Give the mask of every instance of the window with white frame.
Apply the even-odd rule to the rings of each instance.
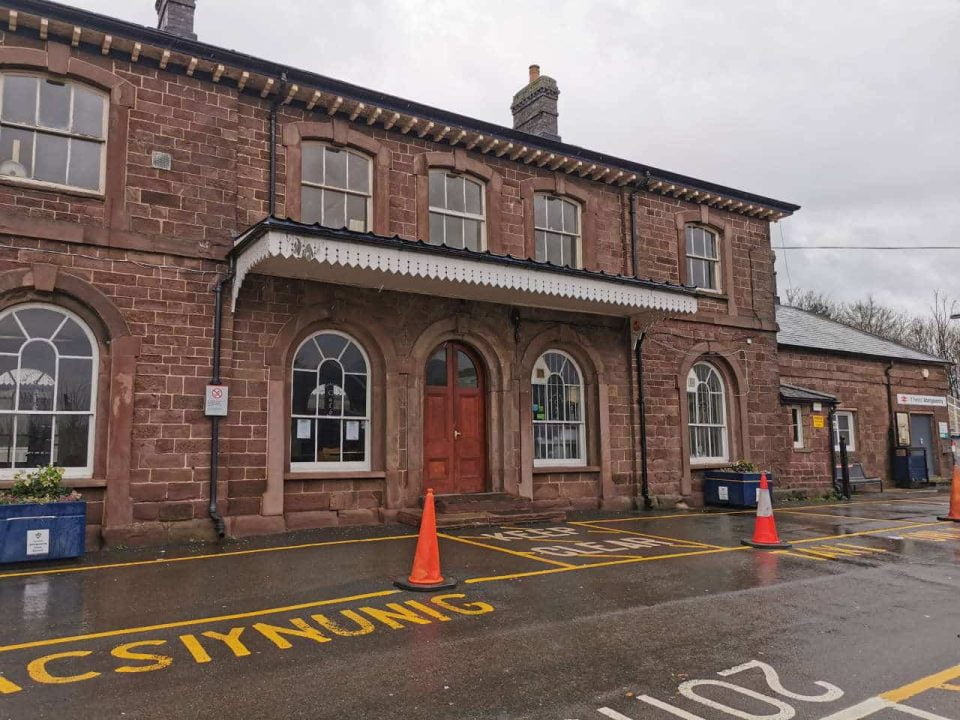
[[[687,283],[701,289],[716,291],[721,290],[719,268],[720,264],[719,245],[719,237],[713,232],[698,225],[687,225],[685,230],[686,242]]]
[[[792,441],[794,449],[801,449],[804,447],[803,428],[803,417],[801,407],[797,406],[791,406],[790,409],[792,436]]]
[[[582,375],[574,360],[562,351],[552,350],[542,354],[534,366],[531,379],[534,440],[534,464],[540,466],[565,465],[586,465],[584,394]]]
[[[319,142],[303,142],[301,149],[302,162],[301,189],[301,221],[305,223],[318,223],[325,227],[346,229],[365,233],[369,228],[372,179],[372,162],[367,156],[346,148],[340,148]]]
[[[535,259],[539,262],[545,262],[553,265],[577,268],[581,265],[581,251],[580,206],[572,201],[546,193],[536,193],[534,199]]]
[[[430,169],[429,174],[429,236],[427,240],[430,244],[479,251],[485,249],[485,210],[484,187],[482,183],[464,175],[440,169]]]
[[[370,398],[369,365],[365,352],[352,338],[340,332],[323,331],[306,339],[297,350],[293,363],[291,419],[291,470],[327,469],[332,470],[368,470],[370,466]]]
[[[836,411],[834,415],[834,443],[835,449],[839,451],[840,447],[840,437],[844,438],[846,442],[847,451],[855,451],[855,430],[854,413],[850,411]]]
[[[51,305],[27,304],[14,307],[0,313],[0,477],[10,477],[20,470],[52,465],[64,468],[66,477],[89,477],[92,467],[97,375],[97,346],[94,336],[82,320],[67,310]]]
[[[13,72],[0,72],[0,176],[62,187],[103,193],[105,172],[108,100],[102,92],[71,81]]]
[[[715,367],[706,362],[698,362],[691,369],[687,378],[688,422],[691,461],[695,463],[722,462],[729,459],[725,390],[723,381],[720,374]]]

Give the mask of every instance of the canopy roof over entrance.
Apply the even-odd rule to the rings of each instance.
[[[246,231],[237,240],[231,252],[235,267],[231,306],[234,310],[244,279],[249,273],[506,304],[515,304],[559,310],[625,316],[646,308],[675,313],[695,313],[698,305],[690,287],[555,266],[508,256],[430,245],[426,243],[300,223],[269,217]]]

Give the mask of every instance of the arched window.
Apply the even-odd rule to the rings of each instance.
[[[14,307],[0,313],[0,476],[9,477],[19,470],[50,465],[62,467],[68,477],[87,477],[92,471],[97,369],[97,344],[88,327],[74,314],[56,306],[28,304]]]
[[[543,354],[534,365],[531,379],[532,387],[534,446],[534,464],[542,466],[559,465],[586,465],[584,406],[584,392],[581,372],[571,357],[561,351],[551,350]]]
[[[369,222],[372,180],[371,175],[372,163],[367,156],[346,148],[340,148],[318,142],[303,142],[302,149],[301,221],[305,223],[318,223],[323,226],[333,228],[345,228],[363,233],[369,230]]]
[[[720,276],[720,260],[719,237],[713,232],[703,227],[695,225],[687,225],[685,229],[686,243],[687,283],[701,289],[713,291],[721,291]]]
[[[688,373],[687,384],[688,418],[691,461],[695,463],[729,460],[725,391],[724,384],[718,371],[711,364],[698,361]]]
[[[548,193],[537,193],[534,198],[535,259],[539,262],[546,262],[553,265],[577,268],[581,266],[581,245],[580,206],[571,201]]]
[[[443,245],[477,251],[485,249],[485,212],[484,187],[482,183],[467,176],[440,169],[430,169],[429,174],[429,212],[430,222],[428,242],[434,245]]]
[[[107,124],[108,99],[103,93],[72,81],[14,72],[0,72],[0,175],[35,182],[103,193]]]
[[[294,357],[292,383],[291,470],[327,469],[336,470],[369,470],[369,436],[370,402],[369,365],[366,355],[360,346],[347,335],[333,331],[324,331],[308,338],[299,347]]]

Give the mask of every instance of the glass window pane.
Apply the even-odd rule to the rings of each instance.
[[[54,450],[53,464],[65,468],[72,467],[86,467],[88,463],[88,453],[90,417],[86,415],[67,415],[55,417]]]
[[[447,373],[446,350],[446,346],[440,346],[427,362],[426,371],[426,382],[428,386],[443,387],[447,385]]]
[[[429,172],[429,203],[431,207],[441,208],[445,208],[445,180],[446,174],[442,171],[433,170]]]
[[[452,210],[460,212],[465,212],[464,187],[464,180],[460,177],[447,174],[445,178],[447,195],[446,199],[447,203],[446,208]]]
[[[314,143],[304,143],[302,146],[302,181],[312,183],[323,184],[324,179],[323,164],[324,146]]]
[[[92,360],[88,359],[60,359],[57,394],[57,411],[91,411],[91,404],[93,373]]]
[[[6,121],[35,125],[36,121],[36,107],[38,79],[34,77],[28,77],[12,75],[4,75],[3,80],[2,117]]]
[[[18,415],[17,420],[17,434],[14,460],[17,466],[31,468],[49,465],[51,461],[51,447],[53,424],[53,415]]]
[[[711,258],[717,258],[716,238],[710,233],[704,232],[704,256]]]
[[[16,315],[23,327],[31,338],[37,338],[50,339],[64,321],[64,316],[58,312],[44,308],[30,308],[16,311]]]
[[[341,443],[341,429],[343,424],[343,420],[319,420],[317,423],[317,462],[341,462],[341,456],[340,447]]]
[[[35,153],[36,162],[34,175],[35,179],[62,184],[66,184],[67,157],[68,151],[68,138],[40,133],[36,137],[37,146]]]
[[[97,142],[85,141],[74,138],[71,142],[68,182],[72,186],[94,190],[99,190],[101,186],[101,168],[102,144]]]
[[[539,262],[545,262],[547,258],[546,241],[546,232],[538,230],[535,234],[536,236],[535,260]]]
[[[332,187],[343,188],[347,188],[347,161],[348,153],[328,147],[325,147],[325,184]]]
[[[558,265],[562,265],[562,256],[561,258],[562,249],[561,236],[549,232],[546,236],[547,248],[547,262],[551,264]]]
[[[534,198],[534,217],[535,227],[546,227],[546,197],[542,194],[536,194]]]
[[[68,319],[57,333],[53,341],[60,355],[77,356],[90,357],[92,353],[90,342],[86,334],[76,321]]]
[[[98,94],[80,86],[74,86],[73,127],[74,132],[100,138],[104,138],[104,101],[102,96]]]
[[[534,457],[538,460],[546,458],[546,430],[547,426],[542,424],[534,424],[534,448],[535,452]]]
[[[0,353],[18,353],[21,346],[26,339],[12,314],[8,314],[7,316],[0,320]]]
[[[475,182],[469,181],[465,181],[466,207],[466,212],[478,215],[482,214],[482,186]]]
[[[308,224],[320,223],[322,216],[322,209],[323,191],[318,189],[307,186],[302,186],[301,203],[301,222]]]
[[[369,193],[369,188],[370,182],[369,173],[370,163],[368,159],[353,153],[347,153],[348,165],[348,187],[353,190],[365,193]]]
[[[439,245],[444,244],[444,216],[438,213],[430,212],[430,227],[429,236],[427,239],[428,244]]]
[[[306,462],[315,462],[315,420],[294,418],[291,422],[291,463]]]
[[[361,417],[365,417],[367,413],[367,380],[365,375],[346,375],[344,381],[344,390],[346,398],[343,407],[344,407],[343,414],[347,416]]]
[[[0,468],[8,468],[12,467],[14,455],[13,450],[14,416],[10,415],[0,415]]]
[[[299,348],[294,359],[294,369],[303,369],[315,371],[319,366],[321,359],[320,353],[312,338]]]
[[[0,410],[13,410],[15,407],[15,398],[17,386],[16,380],[18,375],[17,371],[18,357],[13,355],[0,355]]]
[[[52,347],[43,341],[33,341],[24,346],[20,360],[20,369],[18,373],[19,387],[19,410],[53,411],[53,399],[56,376],[56,356]]]
[[[70,87],[66,84],[45,80],[40,83],[39,124],[46,127],[68,130],[70,119]]]
[[[473,362],[467,354],[458,350],[457,353],[457,381],[459,387],[469,387],[474,388],[478,387],[478,375],[477,370]]]
[[[563,223],[562,202],[559,198],[547,197],[547,228],[555,230],[563,230]]]
[[[330,190],[323,190],[323,216],[322,225],[326,227],[335,228],[339,229],[345,227],[345,204],[346,196],[344,193]]]
[[[365,361],[361,352],[357,346],[352,342],[347,345],[340,358],[340,361],[346,373],[366,373],[367,370]]]
[[[479,251],[481,248],[481,223],[476,220],[464,220],[464,247],[474,251]]]
[[[342,423],[343,433],[343,450],[341,460],[343,462],[363,462],[365,459],[365,444],[367,422],[358,420],[347,420]]]
[[[686,254],[688,255],[693,254],[693,228],[689,226],[685,227],[686,247]]]
[[[315,407],[311,407],[311,402],[316,386],[316,372],[302,371],[295,370],[293,374],[292,401],[292,413],[295,415],[311,415],[315,414]]]
[[[367,200],[366,196],[348,195],[346,197],[347,229],[357,232],[367,232]]]
[[[323,333],[314,338],[324,358],[339,358],[344,351],[349,341],[341,335],[330,333]]]
[[[571,267],[577,267],[576,256],[576,241],[575,236],[565,235],[561,237],[562,243],[563,265]]]
[[[9,163],[2,170],[2,174],[9,176],[33,178],[33,149],[35,133],[17,128],[3,127],[0,130],[0,163]]]
[[[462,218],[451,216],[445,216],[445,244],[450,247],[459,248],[464,248],[464,223]]]
[[[571,233],[575,234],[579,232],[578,223],[578,207],[572,203],[565,201],[563,204],[563,225],[565,232]]]

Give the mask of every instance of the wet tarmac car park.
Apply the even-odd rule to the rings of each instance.
[[[409,569],[416,534],[402,527],[329,531],[223,545],[90,554],[84,563],[0,568],[0,718],[542,718],[550,720],[722,720],[839,720],[911,718],[960,720],[960,524],[936,521],[947,508],[946,495],[919,493],[868,495],[855,502],[776,508],[779,533],[793,548],[763,552],[740,545],[754,525],[751,511],[582,515],[564,523],[441,531],[443,571],[459,579],[456,589],[434,593],[399,592],[391,581]]]

